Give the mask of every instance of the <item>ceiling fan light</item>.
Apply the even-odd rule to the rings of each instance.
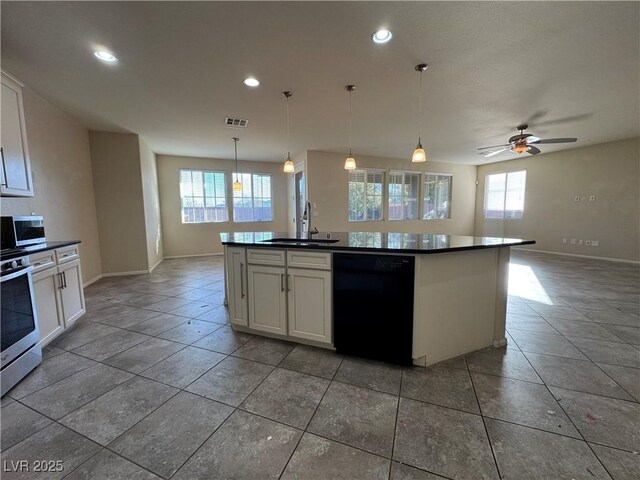
[[[233,190],[234,192],[238,192],[242,190],[242,186],[241,182],[240,182],[236,179],[237,180],[233,182]]]
[[[349,156],[345,161],[344,168],[345,170],[350,171],[355,170],[356,168],[356,162],[354,157],[353,156]]]
[[[528,145],[524,144],[519,144],[517,145],[516,145],[511,149],[513,153],[514,152],[519,154],[524,153],[528,151],[530,147]]]
[[[283,172],[288,173],[294,173],[295,171],[295,166],[289,156],[288,156],[283,166]]]

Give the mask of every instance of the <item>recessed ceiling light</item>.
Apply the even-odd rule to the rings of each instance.
[[[258,80],[252,77],[251,77],[244,79],[244,84],[250,87],[257,87],[260,83]]]
[[[99,59],[106,62],[112,63],[117,61],[117,57],[114,56],[114,55],[107,51],[101,50],[93,52],[95,53],[93,54]]]
[[[391,40],[392,36],[392,34],[389,30],[383,29],[377,31],[372,35],[372,39],[374,42],[379,44],[386,43]]]

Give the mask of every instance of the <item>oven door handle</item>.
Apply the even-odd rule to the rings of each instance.
[[[11,280],[16,278],[22,275],[28,274],[33,270],[33,266],[31,265],[27,265],[14,270],[12,272],[5,274],[0,277],[0,282],[3,282]]]

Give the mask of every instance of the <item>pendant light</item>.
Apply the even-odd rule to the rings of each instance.
[[[233,183],[233,190],[234,192],[238,192],[242,190],[242,185],[240,181],[239,182],[238,171],[238,164],[237,147],[237,143],[240,139],[236,137],[233,137],[234,144],[235,158],[235,163],[236,177],[234,182]]]
[[[289,98],[294,94],[290,91],[285,91],[281,93],[286,98],[286,116],[287,138],[287,158],[283,166],[283,171],[286,173],[295,173],[295,166],[290,157],[290,127],[289,104]]]
[[[351,171],[356,169],[356,163],[355,159],[352,154],[352,93],[355,88],[355,85],[348,85],[344,88],[349,94],[349,155],[345,161],[344,168],[346,170]]]
[[[426,153],[422,146],[421,141],[422,99],[422,80],[423,72],[428,68],[428,64],[422,63],[415,66],[415,70],[419,72],[419,92],[418,115],[418,143],[412,157],[412,162],[417,163],[426,162]]]

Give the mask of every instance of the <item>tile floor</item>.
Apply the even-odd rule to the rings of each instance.
[[[221,257],[166,260],[150,275],[104,279],[86,289],[87,315],[46,349],[44,363],[2,399],[2,458],[5,471],[17,460],[62,460],[63,470],[36,475],[31,472],[3,472],[3,478],[132,479],[172,478],[181,479],[253,478],[404,479],[640,479],[640,313],[639,270],[636,266],[526,252],[514,252],[511,264],[507,348],[481,351],[425,369],[400,367],[337,355],[333,352],[232,332],[224,306]]]

